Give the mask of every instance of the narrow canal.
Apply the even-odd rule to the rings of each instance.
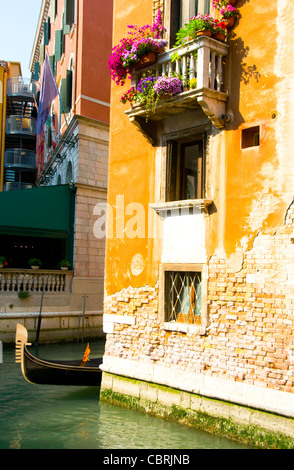
[[[0,363],[0,449],[246,449],[246,447],[230,441],[175,423],[168,422],[160,419],[104,403],[99,401],[99,387],[91,387],[32,385],[26,382],[21,373],[20,364],[15,364],[14,348],[3,345],[3,363]],[[76,359],[82,357],[86,344],[78,343],[52,345],[39,345],[38,356],[49,359]],[[91,357],[98,357],[103,355],[104,341],[95,341],[90,343],[91,351]]]

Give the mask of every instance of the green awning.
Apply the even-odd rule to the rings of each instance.
[[[75,190],[68,185],[60,185],[56,186],[40,187],[12,191],[0,192],[0,234],[46,237],[61,238],[68,238],[73,236],[74,213]]]

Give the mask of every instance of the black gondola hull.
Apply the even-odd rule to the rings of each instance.
[[[25,345],[24,349],[23,366],[23,374],[27,381],[34,384],[59,385],[95,386],[101,386],[102,371],[99,369],[99,365],[102,364],[102,359],[93,359],[87,362],[86,365],[82,366],[76,361],[49,361],[33,356]]]

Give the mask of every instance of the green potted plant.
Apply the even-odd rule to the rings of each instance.
[[[18,295],[19,299],[24,299],[22,300],[29,298],[31,294],[30,293],[29,291],[18,291]]]
[[[39,269],[39,268],[42,264],[41,260],[40,260],[36,258],[30,258],[28,262],[32,269]]]
[[[191,18],[189,22],[182,28],[180,28],[176,35],[177,40],[176,41],[176,46],[182,45],[186,42],[194,39],[200,36],[204,35],[210,37],[212,33],[213,29],[213,25],[214,19],[211,15],[207,14],[203,15],[204,14],[199,14]]]
[[[65,260],[61,260],[58,264],[58,267],[62,270],[66,270],[70,268],[71,267],[71,263],[68,260],[64,259]]]
[[[4,256],[0,256],[0,268],[1,268],[5,265],[6,261],[6,258]]]

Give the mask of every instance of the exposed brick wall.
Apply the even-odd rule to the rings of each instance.
[[[138,289],[129,288],[105,299],[104,313],[136,316],[136,325],[115,324],[114,334],[107,334],[106,354],[122,358],[154,363],[183,370],[205,374],[293,393],[294,371],[294,246],[291,240],[294,226],[294,209],[293,204],[287,212],[284,225],[273,234],[260,233],[256,238],[251,249],[246,250],[241,254],[238,267],[232,268],[232,261],[214,256],[209,260],[208,294],[208,304],[209,326],[205,336],[166,331],[161,328],[158,313],[158,289],[147,286]]]

